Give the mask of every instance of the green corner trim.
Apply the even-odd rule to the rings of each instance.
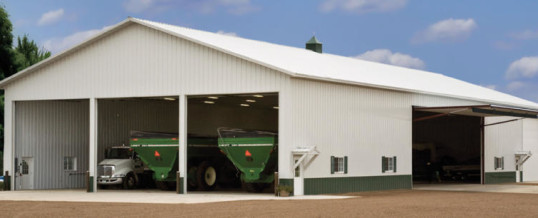
[[[524,181],[523,178],[523,171],[520,171],[520,181],[518,182],[523,182]]]
[[[8,191],[11,190],[11,176],[4,176],[3,189],[4,191]]]
[[[94,192],[94,178],[93,176],[89,176],[88,183],[87,192]]]
[[[184,183],[184,177],[179,177],[179,178],[176,183],[176,193],[179,194],[185,194],[183,185]]]
[[[508,183],[512,183],[516,182],[516,172],[514,171],[511,171],[507,172],[486,172],[485,175],[485,184],[489,184]]]
[[[343,177],[309,178],[304,178],[304,191],[305,195],[325,194],[332,193],[362,192],[367,191],[373,191],[397,189],[412,189],[412,175],[393,175],[389,176],[379,176],[357,177]],[[279,180],[282,182],[283,179]]]

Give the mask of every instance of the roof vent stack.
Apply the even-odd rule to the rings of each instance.
[[[310,40],[306,42],[306,44],[305,48],[308,50],[310,50],[318,53],[322,53],[322,43],[318,41],[316,37],[314,35]]]

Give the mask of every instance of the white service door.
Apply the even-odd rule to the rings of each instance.
[[[34,170],[33,157],[22,157],[22,159],[20,169],[20,173],[21,173],[20,177],[21,185],[21,189],[34,189]]]
[[[299,196],[304,195],[304,186],[303,169],[302,164],[301,162],[294,170],[294,190],[293,188],[294,193],[293,193],[295,196]],[[300,157],[294,157],[294,164],[297,163],[297,162]]]

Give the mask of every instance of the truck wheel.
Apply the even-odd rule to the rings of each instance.
[[[263,191],[264,187],[264,184],[258,183],[244,183],[245,185],[245,189],[246,187],[247,192],[259,193]]]
[[[129,172],[129,175],[128,173],[124,179],[123,184],[123,188],[126,189],[134,189],[136,186],[136,181],[135,177],[131,174]]]
[[[198,187],[206,191],[214,190],[216,186],[217,174],[217,173],[212,163],[208,161],[204,161],[199,165],[196,178],[197,178]]]

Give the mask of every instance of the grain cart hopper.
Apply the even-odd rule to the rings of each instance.
[[[274,180],[274,173],[277,169],[277,159],[278,155],[277,148],[277,142],[278,138],[276,133],[261,131],[257,131],[227,128],[218,128],[219,139],[218,144],[220,149],[226,156],[241,172],[241,180],[249,192],[261,192],[264,188],[269,186]]]
[[[176,180],[176,172],[178,168],[178,159],[179,143],[177,134],[149,132],[131,131],[130,142],[130,146],[138,153],[139,157],[148,167],[148,168],[154,172],[153,177],[157,186],[162,189],[172,189]]]
[[[213,190],[218,184],[222,186],[233,186],[240,180],[236,174],[236,170],[232,163],[223,155],[219,151],[216,137],[198,136],[189,135],[187,138],[187,154],[188,156],[187,183],[189,190]],[[176,173],[178,169],[179,143],[177,133],[159,133],[149,132],[131,131],[130,145],[138,154],[141,160],[154,172],[153,177],[158,187],[162,189],[170,189],[174,187],[176,183]]]

